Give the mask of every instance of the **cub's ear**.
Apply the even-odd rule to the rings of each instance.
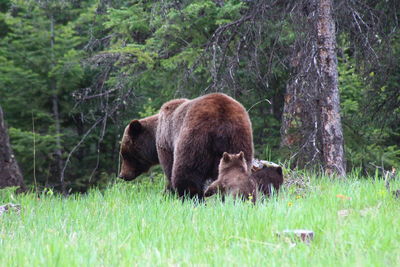
[[[130,136],[134,136],[140,133],[141,132],[143,127],[142,127],[141,123],[137,120],[132,120],[129,125],[129,128],[128,133]]]
[[[280,167],[276,167],[276,171],[279,175],[283,175],[283,172],[281,167],[279,166]]]
[[[240,151],[239,155],[239,159],[242,160],[244,159],[244,152],[242,151]]]
[[[223,159],[225,162],[229,162],[231,158],[230,159],[230,155],[226,152],[224,152],[223,155]]]
[[[218,193],[220,190],[220,186],[219,181],[213,181],[215,182],[211,183],[205,191],[204,194],[205,197],[209,197],[213,195]]]

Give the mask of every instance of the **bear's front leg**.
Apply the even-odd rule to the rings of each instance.
[[[172,192],[176,191],[173,188],[171,180],[172,175],[173,161],[174,161],[173,156],[173,152],[170,150],[163,148],[157,147],[157,150],[160,163],[163,169],[165,175],[167,179],[167,183],[166,185],[165,192]]]

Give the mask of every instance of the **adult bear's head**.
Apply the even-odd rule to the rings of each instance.
[[[122,163],[119,177],[125,180],[129,181],[134,179],[141,174],[148,171],[150,167],[158,163],[158,158],[156,148],[155,134],[157,126],[158,116],[154,115],[155,116],[148,117],[144,119],[131,121],[126,127],[122,138],[120,152]]]

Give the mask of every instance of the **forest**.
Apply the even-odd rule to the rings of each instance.
[[[119,149],[124,128],[131,120],[155,114],[163,103],[174,98],[194,98],[211,92],[223,92],[238,100],[247,110],[252,122],[256,157],[278,163],[292,169],[320,170],[324,168],[323,128],[318,114],[324,107],[318,69],[315,63],[320,37],[315,26],[318,19],[318,2],[332,2],[333,48],[334,62],[340,99],[340,127],[343,131],[344,155],[344,168],[349,172],[356,170],[366,176],[400,167],[400,2],[396,0],[347,0],[325,1],[308,0],[294,1],[266,0],[172,0],[156,1],[134,0],[0,0],[0,104],[12,149],[26,185],[31,188],[49,188],[64,192],[85,192],[92,187],[103,187],[117,176],[120,166]]]
[[[400,0],[0,0],[0,266],[325,266],[400,266],[400,175]],[[173,125],[190,125],[183,120],[193,106],[202,111],[190,130],[186,132]],[[172,120],[167,114],[179,114]]]

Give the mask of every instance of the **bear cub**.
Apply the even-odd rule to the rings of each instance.
[[[251,178],[255,180],[255,181],[258,185],[258,190],[264,194],[269,197],[272,193],[272,188],[274,188],[274,192],[277,193],[280,187],[283,183],[283,175],[282,168],[279,166],[264,166],[263,168],[256,171],[252,173]]]
[[[211,196],[219,192],[223,196],[227,194],[231,194],[235,199],[239,197],[242,199],[247,199],[255,202],[257,195],[257,185],[255,181],[250,177],[248,168],[246,160],[242,151],[237,154],[231,154],[224,152],[219,164],[218,172],[218,176],[217,180],[211,183],[204,193],[205,197]]]

